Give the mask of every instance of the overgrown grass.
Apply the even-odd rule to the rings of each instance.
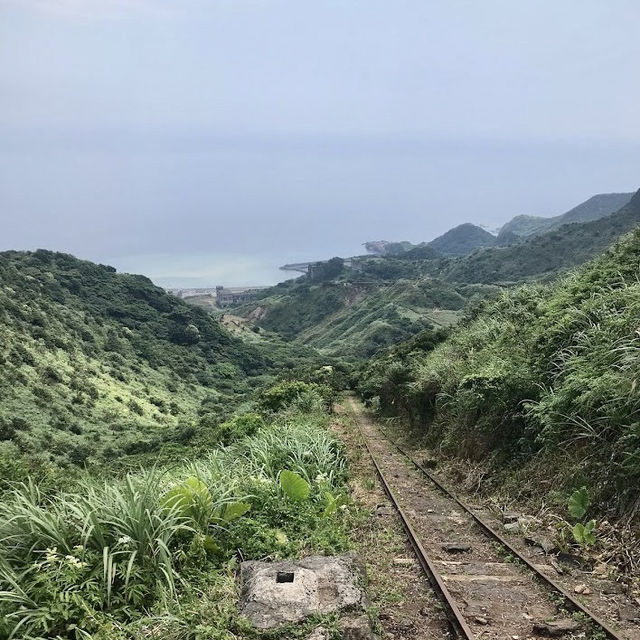
[[[15,486],[0,504],[0,637],[120,638],[151,637],[154,629],[163,637],[196,638],[197,614],[214,606],[207,593],[229,585],[225,578],[235,557],[256,558],[294,555],[306,550],[341,551],[348,546],[343,510],[326,508],[344,494],[344,461],[338,444],[326,431],[328,417],[321,404],[302,407],[295,401],[255,434],[168,473],[147,469],[107,483],[84,477],[74,490],[45,494],[31,480]],[[308,499],[297,503],[283,495],[278,476],[284,469],[299,473],[312,488]],[[230,625],[241,626],[228,602],[217,605],[230,617],[227,625],[200,637],[227,637]]]
[[[423,431],[429,442],[449,454],[487,462],[504,479],[515,477],[532,494],[543,473],[553,482],[537,487],[544,494],[554,492],[563,504],[572,489],[587,485],[601,510],[632,513],[640,483],[640,231],[636,231],[600,258],[579,271],[549,286],[531,285],[505,292],[499,299],[478,308],[441,345],[432,340],[423,347],[395,350],[364,367],[360,390],[389,414],[402,414]]]

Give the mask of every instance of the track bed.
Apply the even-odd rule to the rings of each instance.
[[[359,405],[352,397],[347,402],[383,483],[400,514],[417,556],[443,603],[455,633],[460,637],[488,640],[522,640],[552,635],[567,638],[627,638],[590,616],[587,611],[578,611],[579,604],[564,597],[544,578],[554,571],[550,565],[528,566],[517,559],[516,552],[502,540],[498,540],[452,496],[439,487],[402,452],[383,436],[361,410]],[[580,615],[571,617],[577,610]]]

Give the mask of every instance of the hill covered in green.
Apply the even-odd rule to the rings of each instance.
[[[418,244],[413,244],[409,242],[392,242],[386,241],[366,242],[365,246],[368,252],[374,255],[382,257],[398,257],[412,259],[433,259],[443,256],[461,256],[466,255],[481,247],[493,246],[498,238],[479,226],[469,223],[464,223],[453,228],[431,241]]]
[[[496,293],[499,287],[540,279],[550,280],[598,255],[623,235],[640,224],[640,191],[617,213],[589,222],[563,225],[558,229],[504,246],[477,248],[467,255],[457,257],[438,255],[432,246],[426,244],[393,256],[364,256],[352,259],[349,267],[338,257],[317,265],[311,274],[264,290],[254,302],[239,308],[237,312],[259,327],[279,335],[286,340],[320,349],[323,354],[369,357],[380,349],[407,339],[425,329],[445,327],[455,323],[464,308]],[[496,243],[495,237],[476,226],[471,233],[480,242],[487,235]]]
[[[448,455],[479,462],[492,473],[493,488],[506,486],[529,493],[518,497],[546,502],[565,499],[567,492],[585,485],[602,511],[630,512],[639,497],[640,479],[640,230],[636,230],[584,267],[550,285],[532,284],[503,292],[496,300],[476,306],[449,335],[427,331],[410,341],[383,352],[362,367],[359,384],[360,392],[384,414],[401,416],[434,447]]]
[[[581,264],[602,252],[618,238],[636,227],[640,224],[640,190],[617,212],[590,222],[563,225],[557,229],[531,238],[517,244],[504,247],[493,247],[479,251],[447,266],[445,278],[454,281],[493,283],[518,281],[555,274]]]
[[[317,368],[312,350],[235,326],[233,335],[209,313],[166,293],[143,276],[116,273],[114,268],[47,251],[0,253],[0,626],[0,637],[125,639],[163,637],[254,637],[237,612],[234,574],[238,560],[296,556],[302,551],[330,554],[348,550],[350,512],[344,460],[339,443],[328,431],[334,388],[344,388],[345,370],[326,362]]]
[[[423,278],[416,280],[400,280],[391,284],[357,293],[349,304],[299,334],[296,341],[335,356],[341,355],[349,357],[367,358],[384,348],[407,339],[425,329],[444,328],[456,323],[465,307],[489,296],[498,294],[499,288],[486,285],[451,284],[435,279]]]
[[[166,293],[143,276],[115,273],[115,269],[49,251],[0,253],[0,475],[15,476],[25,464],[31,469],[116,463],[184,446],[211,440],[213,431],[264,379],[273,364],[259,350],[231,336],[211,315]]]
[[[504,225],[500,231],[500,235],[513,234],[520,236],[538,235],[558,228],[565,224],[587,222],[608,216],[625,206],[634,194],[630,193],[610,193],[606,194],[597,194],[563,214],[547,218],[538,216],[526,215],[518,215]]]
[[[451,229],[444,234],[429,242],[427,246],[436,251],[438,254],[446,256],[462,256],[470,254],[475,250],[481,247],[488,247],[493,246],[496,242],[496,237],[490,233],[478,226],[470,223],[466,223],[457,226]]]
[[[328,355],[350,359],[368,357],[380,349],[406,339],[427,328],[446,327],[456,322],[462,310],[470,303],[497,293],[499,287],[461,283],[448,283],[438,279],[420,276],[410,279],[377,280],[366,270],[372,266],[375,273],[381,274],[383,266],[396,265],[385,260],[380,264],[375,260],[362,272],[342,274],[341,279],[330,279],[324,282],[312,282],[305,278],[282,284],[266,291],[260,299],[235,311],[260,328],[277,334],[297,345],[306,345]]]

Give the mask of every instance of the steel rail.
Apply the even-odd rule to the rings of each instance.
[[[467,640],[475,640],[475,637],[441,577],[423,547],[407,516],[402,508],[382,471],[377,459],[370,447],[366,437],[358,424],[358,429],[384,488],[395,509],[399,515],[412,547],[421,566],[431,583],[446,605],[447,617],[457,636]]]
[[[482,529],[508,550],[510,554],[516,557],[532,571],[536,577],[552,589],[561,595],[577,610],[586,616],[604,631],[610,640],[625,640],[603,620],[584,606],[559,584],[540,571],[534,564],[515,548],[501,535],[478,515],[454,493],[443,484],[439,479],[417,462],[393,440],[383,433],[384,437],[410,462],[446,495],[455,501],[465,512],[469,514]]]

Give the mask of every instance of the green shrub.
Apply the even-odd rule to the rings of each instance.
[[[214,450],[200,460],[164,474],[154,470],[128,474],[124,479],[102,482],[85,474],[74,489],[46,493],[28,479],[0,500],[0,638],[16,632],[16,637],[138,637],[125,631],[145,622],[149,612],[186,625],[185,601],[189,595],[196,604],[217,580],[215,570],[240,552],[244,558],[275,557],[299,553],[303,547],[331,553],[344,550],[347,543],[346,526],[340,511],[327,511],[325,494],[344,495],[344,461],[338,444],[326,431],[327,414],[317,416],[288,414],[267,427],[256,414],[244,414],[235,424],[255,433],[226,448]],[[306,488],[304,501],[283,500],[277,479],[286,468]],[[0,467],[13,451],[0,449]],[[110,635],[114,629],[122,630],[119,636]]]
[[[307,394],[316,394],[327,403],[330,403],[333,396],[333,391],[330,387],[313,383],[307,383],[297,380],[291,381],[284,381],[266,389],[260,394],[259,403],[262,410],[267,411],[276,412],[284,408],[301,397]]]
[[[214,431],[215,437],[219,443],[227,445],[234,441],[245,437],[254,435],[257,431],[265,426],[264,420],[259,414],[253,413],[247,413],[235,416],[231,419],[217,426]]]
[[[443,343],[427,343],[425,352],[414,342],[381,355],[363,366],[359,386],[365,398],[376,399],[383,412],[407,417],[413,426],[423,429],[429,443],[452,455],[488,461],[502,478],[521,473],[526,482],[527,465],[544,460],[547,473],[554,476],[555,489],[568,488],[588,480],[599,508],[620,512],[633,507],[640,487],[640,392],[640,335],[637,328],[640,315],[640,231],[636,231],[586,267],[550,285],[529,285],[503,293],[499,298],[473,310]]]

